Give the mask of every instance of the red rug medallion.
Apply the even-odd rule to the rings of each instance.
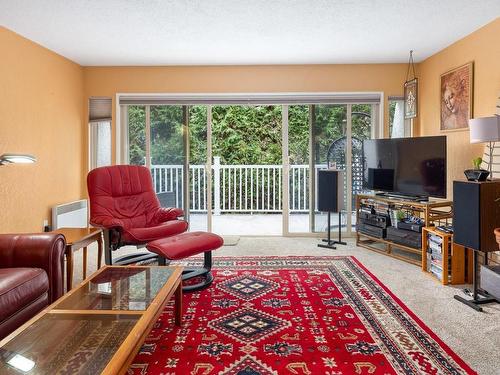
[[[215,258],[215,281],[211,287],[200,292],[184,295],[184,323],[182,328],[173,326],[173,307],[169,305],[153,329],[129,370],[130,374],[234,375],[303,374],[333,375],[342,374],[471,374],[475,373],[353,257],[299,257],[276,258],[260,257],[241,260],[234,258]]]

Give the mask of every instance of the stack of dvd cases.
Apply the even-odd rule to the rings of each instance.
[[[431,273],[435,276],[442,281],[443,279],[443,238],[437,235],[428,232],[427,237],[427,247],[426,251],[427,257],[427,271]],[[447,254],[450,254],[450,248]],[[450,262],[450,259],[445,260]],[[445,277],[449,277],[446,274]],[[447,268],[450,269],[450,267]]]

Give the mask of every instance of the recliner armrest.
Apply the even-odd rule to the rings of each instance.
[[[158,209],[155,215],[155,221],[158,222],[163,222],[167,221],[174,220],[184,215],[184,211],[179,208],[163,207],[159,209]]]
[[[61,234],[53,233],[36,233],[32,234],[0,234],[0,267],[7,268],[23,267],[40,268],[46,271],[49,281],[49,303],[51,303],[60,297],[64,292],[63,286],[64,276],[64,267],[65,239]]]
[[[99,216],[97,217],[91,217],[90,220],[90,224],[96,227],[102,228],[105,229],[118,229],[120,230],[124,228],[124,224],[122,220],[110,217]]]

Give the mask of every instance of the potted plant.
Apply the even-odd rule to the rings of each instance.
[[[398,222],[403,221],[406,217],[406,213],[402,210],[398,210],[396,213],[396,217]]]
[[[406,218],[406,214],[405,211],[398,209],[391,209],[389,213],[390,214],[391,224],[394,228],[398,228],[397,224],[402,221]]]
[[[483,161],[481,157],[479,157],[472,159],[472,162],[474,169],[468,169],[464,171],[464,173],[468,181],[485,181],[489,175],[489,171],[486,170],[481,168],[482,161]]]

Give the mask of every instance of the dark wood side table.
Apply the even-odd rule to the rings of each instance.
[[[64,235],[66,242],[66,249],[65,253],[67,262],[66,279],[67,291],[72,290],[73,270],[73,266],[74,262],[73,257],[73,252],[83,248],[83,279],[85,279],[87,274],[87,246],[94,242],[97,242],[98,248],[98,270],[101,266],[103,249],[102,240],[102,230],[99,228],[59,228],[59,229],[53,231]]]

